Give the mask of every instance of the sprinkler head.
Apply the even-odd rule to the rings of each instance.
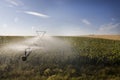
[[[27,57],[26,56],[22,56],[22,61],[26,61],[27,59]]]

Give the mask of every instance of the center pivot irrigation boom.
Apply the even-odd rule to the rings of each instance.
[[[25,49],[24,55],[22,57],[22,61],[26,61],[28,56],[29,56],[32,51],[32,47],[31,49],[32,46],[29,46],[29,47]],[[39,40],[41,40],[44,36],[46,32],[47,31],[36,31],[38,39]]]
[[[36,31],[37,37],[39,37],[39,39],[43,38],[46,32],[47,31]]]

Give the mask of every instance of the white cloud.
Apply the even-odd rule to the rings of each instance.
[[[82,22],[83,23],[87,25],[88,25],[92,24],[86,19],[81,20]]]
[[[29,14],[35,16],[44,18],[48,18],[49,16],[38,12],[30,11],[24,11],[24,13]]]
[[[15,16],[14,21],[16,24],[19,20],[19,18],[17,17],[16,18]]]
[[[5,0],[12,5],[17,6],[24,5],[20,0]]]
[[[33,31],[35,28],[34,26],[31,27]]]
[[[113,21],[115,21],[115,18],[110,19]]]
[[[108,23],[110,24],[105,24],[101,26],[100,25],[99,31],[109,31],[114,29],[120,26],[120,23],[112,24],[114,23]]]
[[[101,25],[98,30],[98,33],[103,34],[120,34],[120,23],[109,23],[107,24]]]

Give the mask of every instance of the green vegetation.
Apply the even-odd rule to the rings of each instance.
[[[23,53],[22,51],[16,52],[18,51],[6,50],[2,50],[2,46],[3,46],[7,43],[8,45],[10,42],[14,42],[17,38],[17,40],[24,40],[24,38],[29,38],[27,37],[0,37],[1,41],[0,50],[0,80],[120,80],[120,41],[118,40],[96,39],[98,38],[77,37],[55,37],[62,40],[70,42],[71,47],[70,47],[72,54],[69,54],[69,50],[67,54],[67,52],[61,51],[58,49],[49,51],[33,50],[32,54],[28,57],[28,60],[24,62],[21,60],[21,56]],[[4,40],[2,39],[5,38]]]

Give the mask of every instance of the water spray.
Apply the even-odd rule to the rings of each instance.
[[[28,56],[29,56],[32,51],[32,46],[29,46],[29,47],[25,49],[24,55],[22,57],[22,61],[26,61]],[[36,31],[37,35],[37,41],[34,43],[32,44],[35,44],[37,46],[36,44],[38,43],[35,43],[39,40],[40,41],[44,36],[46,32],[47,31]]]

